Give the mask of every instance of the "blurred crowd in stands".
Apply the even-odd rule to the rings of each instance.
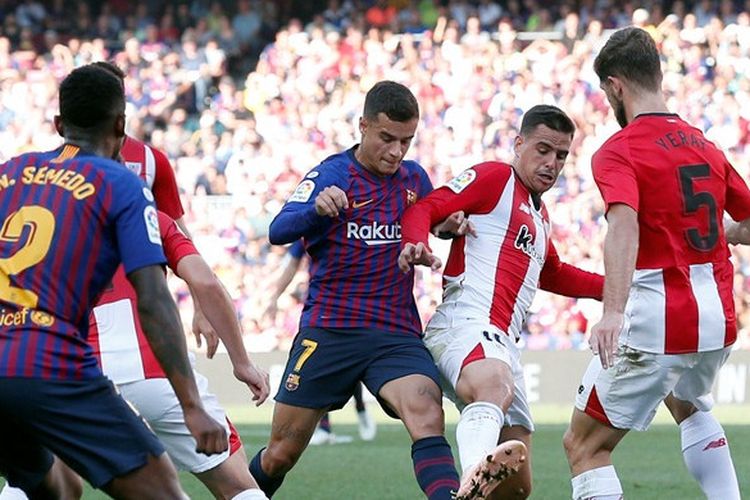
[[[421,105],[421,124],[408,156],[421,162],[437,187],[465,168],[484,160],[510,161],[512,142],[523,111],[538,103],[556,104],[573,116],[578,128],[570,157],[556,187],[544,196],[553,220],[555,242],[564,261],[602,272],[603,206],[591,176],[590,157],[597,147],[618,129],[591,66],[610,29],[636,23],[651,32],[663,52],[664,86],[670,108],[698,127],[722,147],[745,179],[750,181],[750,2],[716,1],[633,2],[610,0],[548,1],[533,0],[479,1],[401,0],[304,2],[251,0],[166,2],[0,0],[0,162],[25,150],[55,148],[60,142],[51,125],[57,106],[57,82],[76,66],[98,60],[112,60],[126,71],[129,131],[166,152],[174,165],[193,239],[235,299],[251,352],[289,348],[305,295],[306,271],[299,272],[288,292],[279,298],[277,315],[265,314],[275,281],[288,260],[284,248],[268,245],[267,226],[303,174],[324,157],[358,142],[356,125],[365,93],[377,80],[392,79],[410,86]],[[598,304],[539,293],[522,340],[527,349],[586,349],[586,332],[598,318]],[[737,267],[736,290],[741,348],[750,348],[750,250],[734,250]],[[415,291],[422,315],[427,319],[440,299],[440,276],[421,267]],[[171,282],[187,319],[191,318],[188,291],[175,280]]]

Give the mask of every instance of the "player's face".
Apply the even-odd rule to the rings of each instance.
[[[398,171],[401,162],[409,148],[418,124],[418,117],[406,122],[392,121],[385,113],[379,113],[376,119],[361,118],[359,124],[362,137],[360,145],[355,154],[358,161],[369,171],[378,176],[389,176]]]
[[[539,125],[531,133],[524,137],[520,135],[516,137],[514,145],[516,157],[513,163],[517,175],[529,191],[533,194],[542,194],[551,188],[555,183],[563,167],[569,152],[572,139],[571,134],[554,130],[544,125]]]

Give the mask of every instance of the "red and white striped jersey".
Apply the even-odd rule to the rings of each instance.
[[[750,190],[719,149],[699,131],[674,114],[655,113],[638,115],[630,124],[614,135],[597,151],[592,160],[593,175],[608,208],[614,204],[626,204],[638,212],[639,244],[636,266],[625,315],[630,326],[624,342],[629,346],[647,352],[673,354],[718,350],[736,341],[736,321],[733,300],[733,269],[723,227],[723,214],[725,210],[737,221],[750,217]]]
[[[120,266],[114,276],[111,284],[105,291],[90,315],[88,341],[100,363],[103,372],[117,385],[150,378],[162,378],[166,376],[149,345],[139,320],[135,291],[128,281],[122,266]],[[174,271],[182,258],[199,253],[192,242],[181,231],[172,218],[159,211],[158,216],[160,230],[164,251],[170,268]]]
[[[561,263],[549,236],[550,224],[546,207],[537,199],[538,206],[529,191],[518,178],[510,165],[497,162],[486,162],[468,169],[441,188],[434,191],[407,211],[402,222],[402,243],[427,243],[429,228],[457,211],[464,211],[475,228],[477,235],[454,239],[444,273],[444,295],[430,324],[436,327],[452,327],[467,320],[487,322],[518,338],[526,314],[539,287],[558,293],[578,297],[601,298],[603,280],[601,276]]]
[[[174,219],[179,219],[185,214],[181,202],[174,172],[168,159],[164,153],[130,136],[126,136],[121,149],[120,155],[126,167],[145,181],[147,185],[153,192],[157,208]]]

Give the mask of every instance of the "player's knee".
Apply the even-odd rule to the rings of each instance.
[[[264,472],[268,475],[272,477],[278,476],[286,473],[293,468],[299,458],[299,455],[284,447],[271,445],[263,452],[263,459],[262,463]]]

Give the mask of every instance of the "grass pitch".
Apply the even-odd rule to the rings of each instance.
[[[413,476],[410,456],[410,441],[401,424],[389,419],[384,414],[378,413],[378,435],[373,442],[363,442],[358,439],[353,410],[348,407],[331,415],[334,432],[355,437],[352,443],[309,447],[273,500],[375,500],[399,500],[424,499]],[[626,437],[614,455],[614,461],[623,484],[626,498],[636,500],[679,500],[703,498],[698,486],[689,475],[682,462],[678,429],[664,412],[660,412],[653,427],[645,433],[632,433]],[[532,451],[534,478],[533,499],[570,499],[569,475],[561,441],[570,411],[569,407],[534,407],[533,411],[537,424]],[[716,414],[725,425],[744,496],[750,497],[750,407],[720,407]],[[270,406],[264,409],[230,408],[230,414],[242,435],[248,456],[254,454],[266,441],[269,432]],[[182,474],[183,485],[192,499],[207,499],[212,498],[198,481],[188,474]],[[454,446],[456,412],[446,404],[449,439]],[[84,499],[106,498],[100,493],[87,489]]]

